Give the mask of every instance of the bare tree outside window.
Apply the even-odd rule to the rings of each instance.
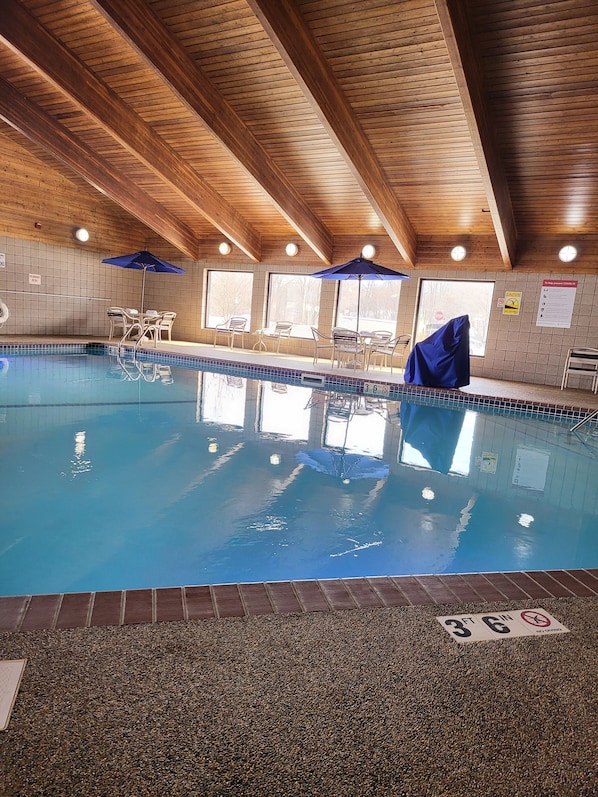
[[[298,338],[312,338],[311,327],[318,325],[320,299],[321,281],[307,275],[285,274],[270,274],[268,298],[267,327],[272,327],[278,322],[289,322],[293,324],[291,336]]]
[[[396,329],[400,296],[401,280],[361,280],[360,316],[360,331],[367,331],[386,330],[394,336]],[[336,326],[356,330],[357,324],[358,280],[340,280],[336,319]]]
[[[226,323],[234,316],[242,316],[248,319],[247,328],[251,326],[251,308],[253,284],[253,274],[248,272],[220,271],[210,270],[208,274],[206,310],[206,319],[205,326],[212,329],[218,325]]]

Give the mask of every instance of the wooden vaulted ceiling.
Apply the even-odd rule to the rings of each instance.
[[[505,269],[517,268],[528,251],[564,240],[581,244],[585,270],[598,270],[598,4],[593,0],[251,0],[2,0],[0,23],[0,136],[16,131],[24,143],[90,185],[190,259],[202,256],[202,240],[216,235],[229,240],[250,263],[262,260],[263,239],[300,240],[321,264],[331,263],[337,242],[352,237],[390,241],[400,264],[416,268],[423,241],[482,241],[496,250],[496,264]]]

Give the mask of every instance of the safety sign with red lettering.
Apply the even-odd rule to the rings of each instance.
[[[532,608],[474,614],[453,616],[445,616],[436,618],[447,631],[456,641],[463,643],[526,636],[533,636],[568,632],[569,630],[542,608]]]

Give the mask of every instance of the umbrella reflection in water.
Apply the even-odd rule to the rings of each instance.
[[[352,480],[369,479],[379,480],[386,479],[389,473],[389,465],[376,457],[363,453],[347,453],[347,440],[351,419],[356,415],[368,415],[380,408],[369,405],[365,397],[333,393],[326,396],[327,408],[327,420],[338,423],[346,423],[343,443],[339,448],[329,447],[298,452],[296,458],[299,463],[306,465],[317,472],[331,476],[348,485]]]

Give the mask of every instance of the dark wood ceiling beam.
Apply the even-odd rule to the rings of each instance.
[[[517,233],[510,193],[494,134],[492,119],[485,101],[481,75],[468,19],[468,3],[463,0],[434,0],[461,99],[483,182],[504,266],[512,269],[516,259]]]
[[[324,126],[348,165],[393,242],[407,264],[413,267],[415,263],[417,240],[415,232],[404,209],[396,197],[358,120],[315,39],[292,0],[246,0],[255,14]]]
[[[130,153],[146,165],[255,262],[261,259],[261,239],[256,230],[250,225],[128,106],[50,33],[16,0],[2,0],[2,14],[0,20],[0,40],[77,104]]]
[[[263,148],[253,134],[214,85],[160,21],[144,0],[92,0],[93,4],[143,58],[148,65],[163,79],[191,112],[195,113],[267,194],[279,211],[302,238],[323,261],[330,264],[332,255],[332,235],[299,194],[283,172]]]
[[[0,116],[4,121],[78,174],[94,187],[193,260],[197,260],[199,256],[199,245],[197,237],[189,228],[127,179],[111,169],[109,164],[91,149],[82,143],[69,131],[20,94],[13,86],[0,78]]]

